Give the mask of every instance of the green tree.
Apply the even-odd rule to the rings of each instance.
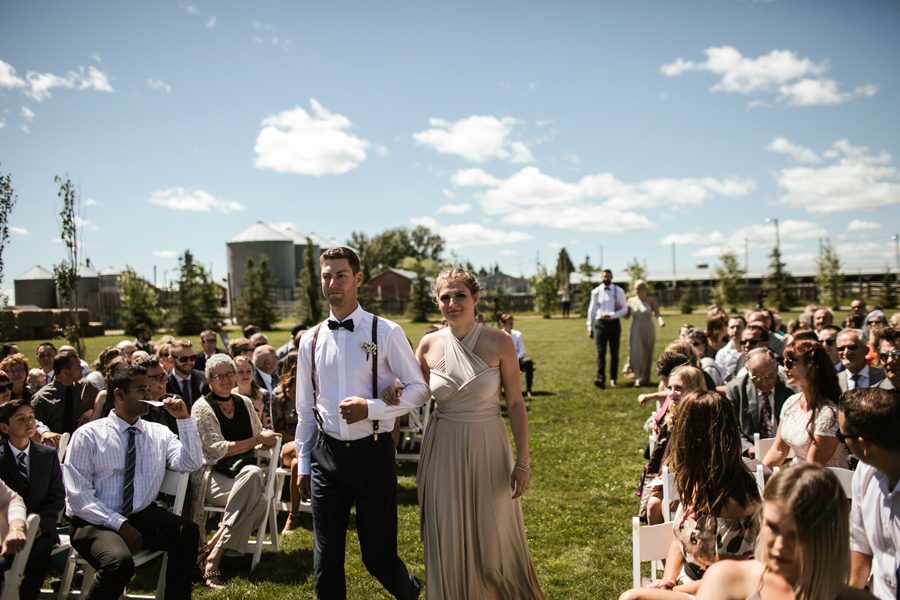
[[[817,268],[815,279],[819,304],[829,306],[835,310],[839,309],[842,295],[844,280],[841,263],[836,251],[829,241],[824,241],[821,253],[816,262]]]
[[[736,255],[730,251],[725,251],[719,258],[720,264],[715,268],[714,273],[717,281],[712,293],[713,302],[735,313],[742,299],[745,271],[740,268]]]
[[[578,269],[581,279],[577,286],[577,295],[576,312],[581,316],[586,317],[590,302],[591,293],[596,284],[590,280],[593,276],[594,270],[590,263],[589,256],[585,256],[584,261],[579,265]]]
[[[298,292],[295,304],[295,310],[298,320],[310,327],[323,320],[323,304],[320,283],[318,263],[312,239],[307,236],[304,254],[304,264],[298,278]]]
[[[65,259],[53,267],[54,276],[62,304],[68,307],[63,328],[63,335],[77,350],[80,356],[84,354],[84,347],[80,337],[80,328],[78,316],[78,269],[81,244],[78,224],[79,214],[79,198],[74,186],[68,178],[64,180],[57,175],[54,180],[60,187],[57,195],[63,200],[59,214],[61,233],[60,237],[66,251]]]
[[[412,284],[411,293],[407,308],[407,314],[413,322],[419,323],[428,321],[429,313],[433,311],[435,307],[430,289],[430,285],[424,264],[425,261],[416,261],[412,270],[417,274]]]
[[[895,276],[892,272],[889,266],[885,267],[884,284],[882,300],[882,304],[885,309],[892,309],[897,306],[897,302],[895,286]]]
[[[243,287],[236,308],[236,316],[241,326],[255,325],[265,330],[271,329],[278,319],[275,307],[274,289],[276,283],[269,267],[267,255],[263,254],[259,259],[259,263],[255,264],[252,258],[248,258]]]
[[[3,175],[0,171],[0,284],[1,286],[4,278],[4,268],[3,255],[6,247],[9,241],[9,218],[14,208],[17,199],[17,195],[13,189],[10,174]],[[0,292],[0,340],[4,340],[8,339],[8,333],[6,330],[6,321],[4,313],[8,305],[8,299],[5,293]]]
[[[172,315],[173,325],[179,335],[196,335],[206,328],[218,329],[220,325],[220,306],[219,289],[203,266],[196,262],[191,252],[187,249],[179,259],[180,273],[178,283],[178,289],[175,299]]]
[[[556,307],[558,298],[557,293],[557,282],[555,277],[549,273],[544,265],[539,263],[536,274],[532,279],[532,284],[535,291],[535,305],[536,311],[542,314],[544,318],[550,318],[553,311]]]
[[[560,249],[557,258],[555,276],[556,274],[557,285],[560,290],[570,288],[570,276],[575,271],[575,267],[565,247]]]
[[[438,234],[431,231],[428,227],[421,225],[417,225],[409,234],[413,252],[412,256],[420,260],[429,259],[439,261],[445,245],[444,239]]]
[[[770,264],[763,283],[763,289],[768,299],[767,304],[775,307],[780,311],[785,311],[790,309],[794,302],[790,287],[793,281],[792,277],[785,267],[779,248],[775,247],[770,255]]]
[[[689,279],[684,280],[680,288],[680,299],[679,306],[682,314],[692,314],[696,302],[693,282]]]
[[[629,289],[634,291],[634,285],[637,280],[642,279],[646,280],[647,272],[643,265],[638,261],[637,257],[634,257],[624,270],[629,277]]]
[[[119,279],[119,284],[121,307],[121,321],[125,331],[132,331],[137,324],[145,323],[153,329],[157,329],[163,322],[163,312],[159,305],[159,298],[156,288],[140,275],[130,266],[126,266]]]

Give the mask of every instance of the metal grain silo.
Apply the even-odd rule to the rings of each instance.
[[[97,296],[100,290],[100,280],[99,273],[90,267],[84,265],[80,265],[77,270],[78,277],[77,290],[79,302],[79,306],[85,306],[86,299]]]
[[[120,272],[111,267],[110,267],[99,273],[99,289],[101,293],[119,293],[119,286]]]
[[[40,266],[36,266],[18,278],[14,280],[15,305],[20,306],[35,306],[41,308],[57,308],[56,289],[53,274]]]
[[[300,232],[289,226],[283,229],[282,232],[293,240],[294,246],[295,273],[294,280],[297,281],[303,268],[304,268],[306,259],[306,251],[308,240],[308,236]],[[320,251],[319,247],[315,245],[315,240],[313,243],[313,256],[316,268],[318,268],[318,259]]]
[[[258,220],[258,222],[227,241],[227,264],[235,299],[239,298],[243,287],[246,272],[247,260],[252,259],[257,265],[262,255],[267,255],[268,264],[275,280],[277,298],[281,300],[292,300],[296,278],[295,269],[294,240],[289,236]]]

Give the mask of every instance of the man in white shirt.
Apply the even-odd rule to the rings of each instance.
[[[201,441],[194,421],[182,399],[166,398],[163,406],[177,421],[178,437],[162,424],[145,422],[141,417],[149,412],[152,386],[143,368],[128,366],[113,371],[106,390],[114,400],[114,410],[105,418],[88,423],[73,434],[63,468],[63,475],[66,491],[66,512],[72,519],[71,544],[97,571],[95,585],[89,598],[118,598],[131,578],[134,570],[132,556],[143,548],[168,551],[170,564],[166,578],[166,598],[191,598],[191,567],[195,564],[199,542],[199,531],[196,524],[186,518],[172,514],[155,503],[167,467],[178,472],[195,471],[203,466]]]
[[[725,383],[731,381],[736,375],[738,361],[742,355],[741,337],[746,324],[745,320],[740,314],[729,318],[727,327],[728,327],[729,342],[716,353],[715,361],[721,375]]]
[[[532,360],[526,357],[524,344],[521,332],[513,328],[514,318],[511,314],[503,313],[500,317],[501,324],[503,329],[512,339],[514,343],[518,359],[520,371],[524,371],[526,376],[526,394],[528,398],[532,396],[533,375],[535,368]]]
[[[619,286],[612,284],[612,273],[608,268],[602,271],[602,284],[592,290],[588,311],[587,324],[589,338],[594,339],[597,350],[597,374],[594,382],[595,386],[602,389],[606,387],[605,367],[607,346],[610,352],[610,386],[615,387],[615,378],[618,371],[619,354],[621,331],[621,319],[629,312],[624,292]]]
[[[351,506],[356,505],[356,527],[365,566],[389,592],[398,599],[416,599],[421,587],[397,554],[396,465],[391,433],[395,418],[423,405],[431,394],[404,333],[398,325],[364,311],[357,302],[357,291],[362,282],[359,259],[351,249],[337,246],[320,255],[321,289],[331,309],[329,319],[308,331],[302,338],[298,350],[297,395],[298,426],[295,439],[299,445],[298,484],[302,498],[312,498],[316,590],[318,598],[339,599],[347,597],[344,573],[345,544]],[[398,382],[403,391],[396,405],[388,405],[380,397],[381,390]]]
[[[259,387],[271,392],[277,384],[277,361],[275,349],[271,345],[265,344],[254,348],[252,360],[255,368],[254,377]]]
[[[841,399],[838,417],[839,426],[838,439],[844,441],[860,460],[852,482],[851,541],[851,572],[849,585],[862,589],[872,574],[870,591],[881,600],[897,600],[900,571],[900,462],[900,400],[896,392],[875,388],[867,388],[845,393]]]
[[[868,366],[866,357],[868,350],[865,338],[861,330],[853,329],[846,329],[841,331],[837,338],[836,349],[845,368],[837,374],[841,391],[847,391],[859,388],[866,388],[878,384],[884,377],[884,373],[881,369]]]

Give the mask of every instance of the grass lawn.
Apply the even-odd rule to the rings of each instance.
[[[535,396],[528,400],[532,481],[523,503],[528,538],[539,580],[547,598],[590,599],[614,598],[630,586],[631,566],[630,519],[637,507],[635,491],[643,461],[642,452],[647,436],[640,427],[649,410],[637,406],[635,388],[623,387],[601,391],[594,387],[595,351],[593,341],[588,339],[583,318],[565,320],[518,317],[515,325],[523,332],[528,355],[536,361]],[[303,528],[285,538],[282,553],[265,552],[256,572],[249,574],[249,559],[223,564],[234,576],[223,594],[197,587],[194,598],[314,598],[311,523],[307,517]],[[424,572],[415,481],[415,463],[403,463],[400,468],[399,515],[399,552],[413,573],[423,580]],[[351,521],[346,566],[349,597],[354,599],[391,598],[365,570]],[[676,335],[681,322],[704,323],[706,315],[696,314],[689,317],[669,314],[667,328],[657,330],[657,352]],[[143,569],[134,583],[139,588],[153,588],[156,569]],[[123,338],[93,338],[88,340],[89,356]],[[425,327],[420,324],[403,324],[408,336],[416,345]],[[628,322],[622,337],[621,369],[627,356]],[[289,331],[279,331],[269,337],[276,346],[287,339]],[[31,360],[36,343],[19,343]],[[620,387],[631,383],[619,377]]]

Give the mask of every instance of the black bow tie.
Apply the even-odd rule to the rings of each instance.
[[[340,322],[336,320],[329,319],[327,323],[329,329],[333,331],[338,329],[342,327],[347,329],[350,332],[354,331],[354,324],[352,319],[347,319]]]

